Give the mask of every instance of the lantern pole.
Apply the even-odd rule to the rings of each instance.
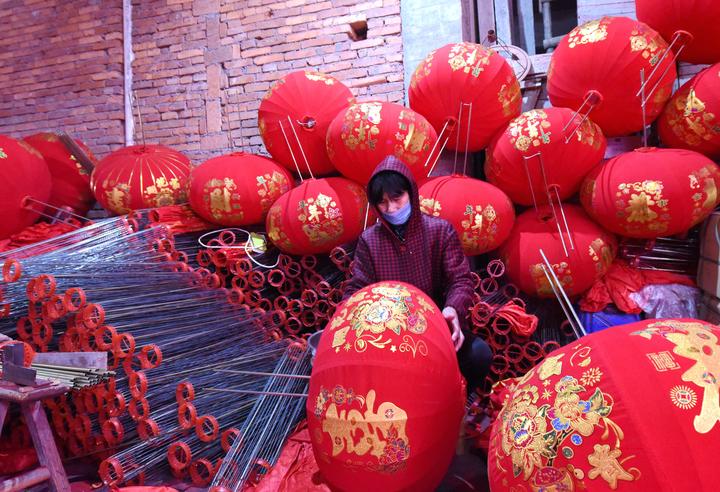
[[[232,132],[230,124],[229,109],[229,104],[226,104],[225,119],[226,119],[227,129],[227,133],[231,152],[235,152],[235,148],[232,136]],[[242,125],[239,126],[242,128]]]
[[[279,120],[278,123],[287,146],[289,150],[301,183],[304,181],[303,176],[299,168],[299,166],[291,145],[288,138],[285,130],[283,126],[283,122]]]
[[[467,160],[469,144],[470,133],[472,113],[472,103],[469,103],[468,118],[468,122],[466,135],[465,150],[463,168],[463,176],[466,176],[466,172]]]
[[[370,208],[369,201],[368,202],[366,205],[366,208],[364,222],[363,230],[365,230],[367,227],[368,220],[369,214],[369,206]]]
[[[454,158],[453,170],[453,174],[456,174],[457,161],[458,155],[458,151],[460,140],[460,133],[462,118],[463,108],[465,103],[461,102],[459,107],[458,114],[458,126],[456,134],[456,140]]]
[[[645,95],[645,79],[644,68],[640,68],[640,76],[641,86],[640,90],[641,94],[640,98],[641,100],[641,105],[642,121],[643,129],[642,146],[647,148],[648,141],[647,122],[646,111],[646,107],[647,99]]]
[[[449,140],[449,134],[444,140],[442,145],[428,173],[427,172],[427,177],[431,177],[430,176],[438,162]],[[447,120],[445,125],[442,130],[441,135],[443,135],[451,120]],[[426,167],[429,162],[429,159],[432,153],[428,156],[428,160],[426,163]],[[440,137],[438,137],[439,142]]]
[[[146,142],[145,137],[142,117],[140,109],[139,102],[137,98],[136,91],[133,91],[133,99],[134,99],[137,111],[139,123],[140,125],[140,129],[143,147],[146,147]]]
[[[429,154],[424,164],[424,169],[428,165],[436,149],[439,142],[444,135],[447,128],[451,120],[449,117],[445,122],[445,123]],[[438,160],[436,159],[435,163]],[[444,148],[444,144],[442,147]],[[438,156],[439,158],[439,153]]]
[[[569,299],[551,264],[542,249],[538,249],[543,260],[542,269],[552,289],[554,294],[558,301],[575,334],[578,339],[588,334],[585,329]]]

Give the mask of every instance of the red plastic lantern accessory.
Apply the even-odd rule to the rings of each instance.
[[[296,255],[328,253],[336,246],[355,240],[364,229],[369,218],[369,209],[366,194],[363,188],[357,184],[344,178],[333,177],[318,179],[307,179],[298,186],[281,196],[271,207],[267,215],[266,228],[269,238],[283,252]]]
[[[435,177],[426,181],[419,188],[421,211],[428,215],[443,218],[452,224],[459,236],[465,254],[469,256],[478,255],[495,249],[507,239],[513,226],[515,216],[512,202],[500,189],[486,182],[460,175]]]
[[[678,59],[696,64],[710,64],[720,62],[720,44],[717,37],[717,27],[720,23],[720,3],[715,0],[635,0],[637,18],[659,32],[666,40],[671,41],[678,31],[687,31],[692,37],[679,53]],[[675,52],[681,45],[676,43]]]
[[[0,135],[0,238],[6,238],[34,223],[40,214],[36,211],[45,207],[40,204],[48,202],[51,192],[51,177],[46,162],[38,151],[23,141],[18,141],[6,136]]]
[[[581,201],[586,211],[605,228],[620,235],[636,238],[652,238],[683,233],[706,218],[720,202],[718,191],[720,184],[720,168],[708,158],[696,152],[680,149],[641,148],[628,153],[620,154],[595,169],[587,176],[581,191]]]
[[[137,145],[118,149],[102,159],[93,172],[91,178],[91,187],[98,202],[107,210],[116,214],[124,214],[136,209],[151,208],[184,203],[187,199],[188,178],[191,168],[191,164],[188,158],[179,152],[161,145]]]
[[[493,135],[521,112],[522,101],[519,84],[513,70],[504,58],[493,50],[478,44],[468,43],[455,43],[446,45],[430,53],[419,65],[412,76],[408,93],[410,107],[426,117],[447,143],[448,148],[463,151],[479,151],[486,147]]]
[[[423,116],[406,107],[394,103],[374,101],[354,104],[336,116],[328,130],[326,143],[329,156],[337,170],[349,179],[364,185],[369,181],[376,166],[388,155],[393,155],[405,163],[418,181],[427,176],[432,164],[428,162],[431,154],[438,155],[434,152],[437,139],[437,133]]]
[[[511,121],[507,128],[495,136],[486,153],[485,171],[487,179],[506,193],[513,202],[524,205],[533,205],[533,195],[538,204],[548,203],[548,186],[554,200],[569,198],[577,192],[584,177],[603,157],[606,147],[606,141],[599,127],[588,119],[582,120],[581,116],[566,108],[546,108],[527,111]]]
[[[720,328],[698,320],[688,319],[651,320],[614,327],[592,334],[553,352],[515,384],[492,428],[488,458],[490,489],[494,491],[660,491],[691,492],[717,490],[717,478],[714,473],[720,448],[720,404],[718,400],[718,381],[720,377]]]
[[[428,296],[413,286],[398,282],[382,282],[369,285],[357,292],[342,305],[330,321],[320,341],[313,365],[307,402],[308,425],[316,459],[322,475],[333,488],[345,491],[432,491],[439,484],[451,461],[464,408],[465,390],[450,337],[448,326],[439,309]]]
[[[189,185],[189,201],[193,211],[206,220],[223,226],[242,226],[264,222],[269,209],[278,198],[292,188],[294,181],[286,170],[268,158],[256,155],[238,152],[210,159],[195,168],[190,172]]]
[[[275,160],[295,174],[299,168],[303,176],[322,176],[334,172],[334,168],[327,154],[325,140],[328,127],[335,116],[354,102],[351,91],[337,79],[319,72],[305,71],[295,71],[279,79],[266,94],[260,104],[258,114],[258,127],[265,146]],[[312,173],[308,172],[307,165],[309,165]]]
[[[644,122],[649,125],[660,113],[671,94],[673,84],[677,74],[672,55],[665,56],[668,45],[657,32],[640,22],[624,17],[605,17],[584,24],[575,28],[563,38],[552,56],[548,72],[547,90],[551,103],[556,106],[585,111],[591,107],[590,118],[601,127],[605,136],[620,136],[642,130]],[[643,94],[646,100],[644,121],[641,106]],[[645,87],[641,90],[641,69],[644,73]]]
[[[52,189],[50,198],[48,203],[55,208],[70,207],[76,214],[83,215],[90,209],[95,199],[90,188],[90,171],[84,168],[78,160],[64,144],[56,133],[37,133],[23,139],[26,142],[36,149],[44,158],[51,174],[52,182]],[[95,166],[97,163],[97,159],[81,140],[75,140]]]
[[[659,118],[657,126],[662,141],[667,147],[683,148],[699,152],[715,160],[720,160],[720,62],[697,74],[677,91],[668,103]]]
[[[543,297],[553,297],[552,287],[544,272],[544,264],[539,249],[543,251],[551,264],[558,279],[569,296],[579,295],[589,288],[606,272],[613,260],[616,252],[616,242],[614,237],[602,229],[589,218],[580,207],[562,203],[562,214],[555,203],[555,216],[551,205],[541,206],[538,210],[530,209],[518,216],[510,236],[500,248],[499,253],[505,265],[508,278],[527,294]]]

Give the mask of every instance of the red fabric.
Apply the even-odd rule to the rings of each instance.
[[[676,31],[681,30],[689,32],[695,38],[686,45],[679,55],[680,60],[696,64],[708,64],[720,62],[720,43],[718,42],[716,26],[720,25],[720,3],[715,0],[684,0],[680,2],[676,0],[635,0],[637,18],[659,32],[669,44],[672,40]],[[681,44],[676,42],[673,50],[677,51]]]
[[[580,302],[580,308],[587,312],[598,312],[604,310],[608,304],[613,303],[623,312],[636,314],[641,312],[640,307],[628,295],[639,291],[648,285],[661,284],[679,284],[691,286],[695,286],[695,282],[689,277],[668,272],[638,269],[631,266],[625,261],[616,259],[603,277],[597,280],[593,286],[583,297]]]
[[[292,188],[294,181],[287,171],[270,159],[257,155],[238,152],[209,159],[192,170],[189,181],[189,204],[196,213],[207,221],[226,226],[240,226],[256,224],[264,221],[271,206],[278,198]]]
[[[659,118],[657,127],[662,141],[668,147],[688,149],[699,152],[715,160],[720,160],[720,62],[694,76],[679,89],[668,103]]]
[[[289,437],[282,450],[280,456],[268,475],[263,478],[258,485],[245,489],[249,492],[294,492],[298,491],[317,492],[331,492],[330,488],[325,482],[320,473],[319,468],[314,456],[309,432],[306,426]]]
[[[215,229],[216,225],[206,221],[200,217],[191,209],[189,205],[185,204],[183,205],[174,205],[156,208],[152,212],[151,219],[154,224],[162,224],[166,226],[172,234],[177,234]]]
[[[505,193],[491,184],[480,180],[458,175],[433,178],[423,182],[419,189],[421,211],[430,216],[443,218],[452,224],[460,239],[465,255],[470,256],[481,254],[495,249],[507,239],[513,226],[515,215],[512,203]]]
[[[698,320],[685,319],[643,321],[615,327],[586,336],[553,352],[519,381],[493,426],[488,457],[490,488],[495,491],[524,490],[604,491],[619,490],[695,492],[717,490],[717,478],[714,473],[720,448],[720,418],[716,409],[718,405],[717,381],[720,328]]]
[[[268,212],[266,220],[266,229],[271,240],[279,249],[286,253],[295,255],[328,253],[335,247],[355,240],[364,228],[368,203],[365,191],[357,184],[344,178],[332,177],[317,179],[307,179],[299,185],[277,199]]]
[[[596,279],[603,275],[612,262],[616,252],[616,239],[602,229],[589,218],[579,206],[563,204],[564,212],[575,249],[570,249],[570,242],[558,207],[555,205],[561,226],[562,234],[569,256],[565,254],[556,222],[548,205],[539,207],[539,212],[531,209],[518,216],[510,237],[498,251],[506,267],[506,273],[509,279],[525,293],[542,297],[553,297],[553,290],[542,269],[543,260],[539,250],[543,250],[555,273],[568,295],[572,296],[581,294],[592,286]]]
[[[2,446],[0,449],[0,476],[16,474],[32,468],[37,465],[38,461],[35,449],[31,447],[25,448],[13,449],[7,446]]]
[[[388,281],[370,285],[357,292],[342,304],[325,329],[315,356],[306,405],[309,430],[318,466],[328,483],[342,491],[431,491],[440,483],[453,457],[464,408],[466,394],[447,324],[440,310],[423,292],[408,284]]]
[[[184,203],[187,199],[188,176],[191,169],[190,160],[180,152],[160,145],[137,145],[122,148],[111,153],[101,160],[91,175],[91,187],[98,202],[109,212],[121,215],[137,209],[152,208]]]
[[[430,53],[418,66],[411,79],[408,94],[410,107],[425,116],[440,135],[445,124],[450,124],[444,135],[447,140],[447,149],[478,151],[486,147],[492,136],[506,125],[508,121],[520,114],[522,102],[519,84],[513,70],[504,58],[493,50],[478,44],[468,43],[456,43],[446,45]],[[468,124],[470,129],[468,141]]]
[[[352,269],[352,277],[345,288],[344,297],[346,298],[358,290],[374,282],[394,280],[408,283],[420,289],[433,299],[438,306],[455,308],[461,320],[465,320],[471,303],[474,290],[468,261],[463,253],[460,241],[451,224],[444,220],[421,213],[417,186],[406,166],[395,157],[388,157],[376,168],[375,173],[387,170],[399,172],[409,180],[411,184],[410,199],[412,210],[404,236],[404,240],[400,240],[380,214],[379,210],[374,210],[380,218],[378,222],[364,231],[357,243]]]
[[[388,155],[393,155],[407,164],[412,173],[418,180],[427,177],[432,165],[429,158],[437,139],[437,135],[434,129],[422,115],[399,104],[376,101],[356,103],[337,115],[330,125],[327,135],[327,149],[334,166],[347,178],[364,185],[369,181],[375,167]],[[432,156],[438,156],[435,151]]]
[[[662,74],[667,72],[646,104],[646,121],[649,125],[660,113],[671,94],[672,86],[677,75],[672,56],[666,56],[662,62],[657,62],[668,45],[657,32],[640,22],[624,17],[605,17],[585,23],[575,28],[563,38],[553,53],[548,71],[547,91],[552,105],[577,110],[586,98],[588,91],[597,91],[603,99],[590,113],[590,118],[601,127],[605,136],[617,136],[626,135],[642,129],[643,121],[640,99],[637,95],[641,85],[640,72],[644,70],[648,93],[658,82]],[[656,66],[657,70],[650,79],[650,74]]]
[[[720,202],[720,168],[708,158],[696,152],[680,149],[641,148],[617,156],[597,167],[587,176],[581,191],[581,201],[588,214],[606,229],[624,236],[636,238],[652,238],[683,233],[706,218]]]
[[[527,313],[524,307],[519,305],[512,301],[510,301],[499,308],[494,315],[509,322],[511,331],[516,335],[520,337],[529,337],[536,331],[538,324],[538,320],[537,316]]]
[[[341,82],[331,76],[317,72],[307,71],[297,71],[286,75],[276,82],[261,101],[258,112],[258,127],[265,146],[272,156],[289,171],[297,173],[293,155],[304,177],[309,177],[303,151],[315,178],[332,173],[335,169],[327,153],[325,140],[328,128],[333,118],[354,102],[351,91]],[[289,140],[292,153],[288,147]]]
[[[47,164],[52,178],[52,189],[49,204],[57,208],[70,207],[76,214],[85,215],[94,202],[94,197],[90,188],[90,174],[76,159],[55,133],[39,133],[23,138],[26,142],[35,148],[41,153]],[[97,165],[97,160],[90,150],[79,140],[74,140],[91,160],[93,165]]]
[[[485,171],[488,181],[499,187],[516,203],[533,206],[533,193],[538,204],[547,203],[546,178],[547,185],[556,187],[561,200],[569,198],[577,192],[584,177],[603,157],[607,144],[600,128],[589,120],[578,126],[581,116],[566,108],[546,108],[527,111],[511,121],[506,129],[494,137],[486,153]],[[533,156],[541,152],[541,160]]]
[[[0,183],[2,183],[2,193],[0,193],[0,239],[6,238],[32,224],[36,221],[44,206],[37,203],[29,203],[26,209],[24,202],[25,197],[30,197],[38,201],[47,203],[51,190],[51,177],[47,165],[39,152],[24,141],[18,141],[6,136],[0,135]]]
[[[0,241],[0,251],[7,251],[43,241],[76,230],[81,227],[79,222],[74,219],[67,219],[68,223],[61,222],[54,224],[50,224],[46,222],[40,222],[29,226],[18,233],[13,235],[6,239]],[[45,249],[42,251],[46,252],[49,250]]]

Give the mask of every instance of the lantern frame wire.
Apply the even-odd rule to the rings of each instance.
[[[433,164],[427,174],[429,178],[431,174],[439,161],[440,157],[446,146],[449,140],[449,133],[445,138],[442,145],[435,158]],[[434,151],[435,147],[440,140],[444,134],[450,123],[452,123],[452,127],[453,129],[456,123],[449,119],[445,123],[445,124],[433,147],[433,151],[429,155],[424,167],[430,162],[430,158]]]
[[[569,143],[573,136],[579,129],[588,119],[591,112],[596,106],[602,102],[603,98],[600,92],[593,90],[588,90],[582,103],[564,126],[561,133],[565,136],[565,144]],[[577,118],[582,113],[582,117],[577,124],[569,134],[566,132],[569,127]],[[588,106],[587,112],[581,113],[587,104]]]
[[[75,224],[66,220],[57,214],[57,212],[62,212],[75,218],[79,221],[86,223],[91,222],[88,218],[74,213],[67,208],[58,207],[49,203],[38,200],[28,195],[29,196],[24,197],[21,203],[22,208],[23,208],[46,218],[52,219],[53,223],[61,222],[67,225],[79,228],[84,227],[81,225]],[[56,215],[51,215],[44,212],[47,207],[56,211]],[[43,206],[43,210],[37,210],[31,205],[38,204]]]
[[[284,128],[282,120],[278,120],[278,124],[280,128],[282,134],[290,153],[301,183],[305,180],[304,179],[293,150]]]
[[[567,319],[570,324],[577,339],[587,335],[587,333],[572,304],[547,257],[542,249],[538,249],[543,260],[542,269]]]
[[[691,33],[683,30],[677,30],[674,34],[671,42],[664,51],[647,78],[642,84],[635,97],[640,97],[644,91],[647,84],[653,77],[663,61],[671,51],[676,42],[681,40],[678,50],[673,55],[670,63],[668,63],[665,69],[651,90],[646,94],[647,98],[643,98],[642,103],[645,104],[649,98],[653,96],[659,85],[671,67],[675,62],[682,51],[694,38]]]

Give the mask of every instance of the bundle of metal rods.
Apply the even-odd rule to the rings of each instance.
[[[623,238],[620,243],[618,256],[628,261],[630,265],[642,269],[657,270],[686,275],[694,277],[697,271],[698,260],[700,248],[700,240],[699,227],[691,229],[684,237],[661,237],[650,240]]]
[[[242,490],[245,486],[256,484],[268,473],[278,457],[286,439],[303,415],[309,380],[310,368],[309,351],[299,344],[292,344],[280,360],[271,374],[267,374],[264,388],[239,431],[240,438],[236,439],[225,457],[213,480],[210,490],[215,492],[236,491]],[[234,393],[238,390],[236,386],[229,386],[222,391]]]

